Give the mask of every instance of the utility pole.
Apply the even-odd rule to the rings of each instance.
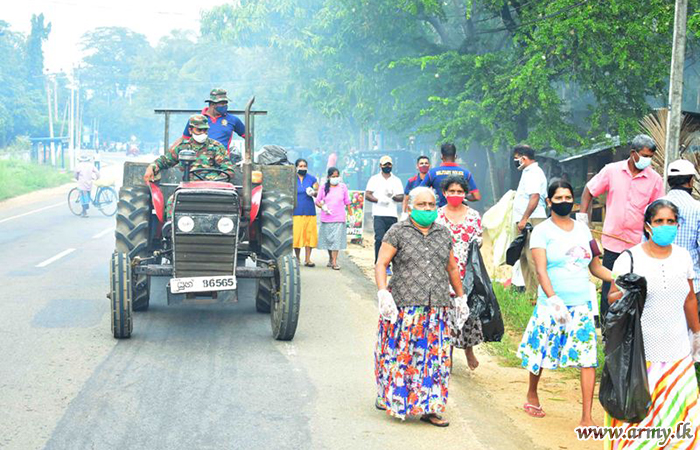
[[[75,167],[75,125],[74,127],[75,119],[75,89],[73,85],[71,85],[70,105],[69,120],[69,152],[70,166],[71,172]]]
[[[54,109],[52,106],[50,88],[50,80],[47,74],[46,85],[47,104],[48,112],[49,130],[49,134],[51,139],[50,144],[51,162],[52,166],[56,166],[56,150],[55,145],[53,141],[54,135],[54,129],[53,125],[54,115],[53,116]]]
[[[679,156],[679,151],[680,131],[682,115],[683,76],[685,59],[686,31],[688,0],[676,0],[675,7],[673,44],[671,66],[669,89],[669,109],[665,147],[664,178],[664,186],[666,186],[668,168],[669,162],[676,160]]]

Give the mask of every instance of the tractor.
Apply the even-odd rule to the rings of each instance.
[[[253,163],[254,117],[267,112],[251,110],[255,99],[251,98],[243,111],[232,111],[245,116],[246,129],[244,154],[241,162],[236,165],[233,175],[214,169],[189,170],[195,156],[192,150],[184,150],[178,155],[183,172],[176,170],[178,166],[160,173],[155,182],[146,183],[142,178],[148,163],[125,162],[122,188],[120,188],[115,230],[116,246],[110,265],[110,300],[112,313],[111,330],[116,339],[130,338],[133,328],[132,311],[146,311],[149,307],[152,277],[170,277],[166,290],[167,304],[192,303],[229,303],[238,301],[238,279],[256,279],[255,305],[258,312],[271,314],[272,336],[278,340],[292,340],[297,327],[301,298],[299,264],[292,251],[292,215],[296,199],[296,183],[293,165],[261,165]],[[187,110],[155,110],[165,116],[165,148],[167,152],[170,114],[200,112]],[[166,218],[165,205],[172,195],[172,214]],[[217,174],[215,180],[205,180],[204,172]]]

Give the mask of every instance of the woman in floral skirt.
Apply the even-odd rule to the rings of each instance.
[[[575,367],[581,369],[582,411],[580,426],[593,426],[592,408],[597,362],[597,340],[593,318],[589,273],[604,281],[612,281],[612,273],[602,265],[589,229],[585,224],[570,218],[574,200],[573,188],[567,181],[557,180],[549,184],[547,203],[552,213],[550,218],[535,227],[531,236],[530,243],[539,281],[538,300],[518,350],[518,355],[522,360],[522,366],[529,371],[529,388],[523,410],[531,416],[541,418],[545,413],[540,403],[537,388],[543,369],[555,370],[560,367]]]
[[[475,241],[481,244],[483,231],[481,224],[481,218],[478,212],[463,203],[468,187],[466,180],[460,176],[450,176],[443,181],[441,188],[447,201],[446,205],[438,209],[438,217],[436,222],[448,228],[454,242],[453,252],[459,269],[460,277],[463,281],[466,274],[470,242]],[[472,348],[484,341],[481,322],[477,317],[470,316],[462,328],[452,327],[453,346],[464,350],[469,368],[475,370],[479,363]],[[451,289],[451,297],[456,295]]]
[[[451,362],[450,357],[451,340],[448,314],[461,327],[469,314],[456,261],[452,253],[453,243],[449,231],[437,222],[436,195],[431,188],[417,187],[409,193],[410,218],[392,226],[384,237],[375,269],[380,315],[377,346],[375,352],[375,373],[378,391],[375,406],[393,416],[404,419],[408,416],[420,416],[421,420],[436,426],[445,427],[450,424],[439,415],[445,411]],[[386,269],[392,262],[394,270],[393,276],[387,285]],[[458,297],[450,298],[450,284]]]

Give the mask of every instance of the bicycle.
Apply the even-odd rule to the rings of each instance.
[[[96,181],[97,189],[95,195],[90,195],[90,204],[95,207],[106,216],[113,216],[117,210],[118,198],[117,191],[111,186],[99,185]],[[68,204],[69,208],[74,215],[79,216],[82,212],[82,205],[80,195],[80,191],[76,186],[68,192]]]

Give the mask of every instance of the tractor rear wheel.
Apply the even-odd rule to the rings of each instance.
[[[291,254],[286,255],[277,259],[276,277],[279,283],[279,294],[274,296],[271,311],[271,321],[273,337],[277,340],[289,341],[293,339],[297,327],[300,308],[301,294],[301,284],[299,263],[296,257]]]
[[[259,218],[260,224],[260,245],[262,258],[275,261],[283,256],[292,254],[293,234],[293,218],[294,200],[291,196],[284,193],[269,191],[263,191],[263,196]],[[258,292],[256,298],[256,311],[261,312],[270,312],[272,299],[274,294],[272,281],[267,279],[260,279],[258,286]]]
[[[127,255],[130,261],[138,257],[145,258],[149,256],[149,222],[151,218],[151,205],[150,192],[147,187],[137,186],[133,187],[121,187],[119,194],[119,200],[117,208],[115,238],[116,236],[116,251]],[[133,311],[144,311],[148,309],[149,305],[150,278],[146,275],[138,275],[134,274],[132,278],[132,291]]]
[[[132,309],[131,296],[132,292],[131,279],[131,270],[127,254],[116,252],[112,253],[110,268],[110,292],[109,296],[111,304],[111,327],[113,335],[116,339],[129,338],[131,335],[133,326],[132,317]]]

